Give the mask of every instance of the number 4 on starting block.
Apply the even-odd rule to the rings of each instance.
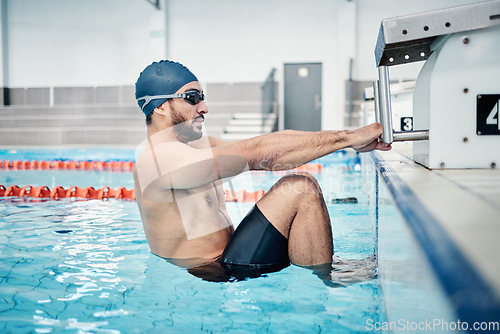
[[[477,118],[476,131],[478,135],[500,135],[500,94],[482,94],[477,96]]]

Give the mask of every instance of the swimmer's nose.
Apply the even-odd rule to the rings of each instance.
[[[207,114],[208,112],[208,108],[205,102],[206,101],[200,101],[197,105],[197,113],[200,114]]]

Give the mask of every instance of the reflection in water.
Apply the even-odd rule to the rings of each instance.
[[[305,267],[313,270],[313,274],[317,275],[328,287],[346,287],[353,284],[371,280],[377,277],[377,262],[375,256],[371,255],[363,259],[342,259],[335,255],[333,255],[331,264],[324,264]]]
[[[74,203],[68,207],[62,220],[58,226],[72,227],[61,231],[67,231],[51,248],[55,258],[60,256],[59,262],[50,271],[52,278],[66,288],[63,295],[59,294],[38,302],[46,304],[54,304],[62,302],[79,301],[86,303],[93,299],[92,304],[101,305],[107,309],[114,302],[116,291],[123,291],[127,290],[120,268],[125,261],[124,253],[137,238],[136,229],[127,228],[124,223],[125,215],[123,209],[123,203],[116,201],[83,201]],[[145,264],[138,263],[137,269],[144,268]],[[58,307],[54,305],[46,305],[50,307]]]

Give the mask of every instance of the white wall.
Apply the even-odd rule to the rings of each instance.
[[[150,4],[145,1],[101,0],[7,0],[8,39],[9,63],[9,87],[44,86],[84,86],[126,84],[134,83],[140,70],[154,58],[162,58],[165,54],[165,36],[151,37],[151,31],[160,30],[164,32],[165,19],[163,11],[158,11]]]
[[[321,62],[323,66],[323,128],[343,129],[343,115],[345,108],[345,91],[344,82],[348,79],[349,59],[354,58],[353,79],[373,81],[376,77],[374,50],[381,19],[434,9],[475,2],[474,0],[287,0],[161,0],[161,11],[157,10],[145,0],[0,0],[7,2],[9,72],[8,87],[133,85],[143,68],[153,61],[167,57],[182,62],[192,70],[202,82],[243,82],[262,81],[273,67],[278,68],[277,79],[282,80],[283,64],[287,62]],[[422,63],[391,67],[391,79],[415,79]]]
[[[258,0],[246,1],[220,0],[194,0],[188,1],[170,0],[170,57],[183,63],[191,69],[201,81],[212,82],[263,81],[274,66],[278,71],[275,78],[282,80],[284,63],[301,62],[323,62],[323,120],[326,127],[341,127],[344,96],[342,95],[343,83],[340,74],[344,74],[349,60],[341,58],[352,54],[355,4],[344,0]]]
[[[170,23],[169,56],[184,63],[196,73],[201,81],[209,82],[262,81],[273,66],[278,69],[277,77],[281,82],[283,65],[287,62],[323,62],[323,128],[342,128],[345,105],[345,82],[348,78],[350,57],[354,58],[353,80],[373,80],[377,78],[374,51],[381,19],[475,2],[474,0],[335,0],[257,0],[247,1],[221,0],[192,0],[188,2],[180,0],[170,0]],[[423,63],[391,67],[391,78],[398,80],[415,79]]]

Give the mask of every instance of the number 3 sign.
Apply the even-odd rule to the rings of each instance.
[[[500,94],[484,94],[480,95],[477,95],[477,122],[476,131],[478,135],[500,135],[500,117],[499,113],[500,105]]]
[[[414,130],[413,129],[413,117],[401,117],[401,131],[405,131],[405,132]]]

